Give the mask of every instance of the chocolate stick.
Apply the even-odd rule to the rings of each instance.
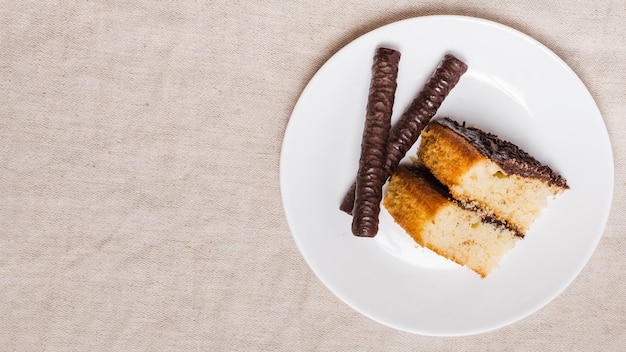
[[[364,237],[374,237],[378,230],[378,218],[382,196],[382,187],[386,181],[385,164],[387,156],[387,145],[391,123],[391,118],[397,84],[398,67],[401,53],[392,49],[384,48],[378,48],[375,53],[364,126],[359,164],[355,185],[355,198],[354,215],[352,225],[352,231],[355,236]]]
[[[467,64],[450,54],[446,54],[422,90],[389,133],[389,142],[387,146],[387,152],[384,177],[385,181],[394,172],[402,158],[417,140],[420,134],[435,114],[447,96],[467,70]],[[356,200],[355,197],[356,184],[354,182],[340,205],[340,210],[352,215]]]

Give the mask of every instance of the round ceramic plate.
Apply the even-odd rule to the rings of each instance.
[[[325,63],[307,85],[294,109],[284,138],[280,169],[281,192],[286,217],[296,243],[307,263],[323,283],[344,302],[367,317],[394,328],[418,334],[448,336],[474,334],[499,328],[528,316],[552,300],[570,284],[588,261],[601,236],[608,217],[613,191],[613,159],[607,132],[596,104],[579,78],[559,57],[535,40],[504,25],[480,19],[454,16],[433,16],[410,19],[390,24],[363,35],[340,50]],[[357,170],[373,54],[377,46],[390,46],[402,53],[392,123],[398,119],[446,53],[452,53],[468,64],[469,69],[442,105],[435,118],[447,116],[491,132],[515,143],[565,177],[572,188],[551,202],[526,235],[486,279],[415,244],[382,208],[379,234],[374,238],[358,238],[351,235],[351,217],[339,210],[340,201],[353,181]],[[415,145],[406,158],[415,154]]]

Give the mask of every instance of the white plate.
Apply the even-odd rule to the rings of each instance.
[[[355,40],[331,57],[309,82],[293,111],[284,139],[280,167],[281,192],[287,220],[298,248],[319,279],[345,303],[374,320],[400,330],[428,335],[467,335],[496,329],[528,316],[550,302],[572,282],[589,259],[601,236],[608,217],[613,191],[613,159],[607,132],[596,104],[576,74],[550,50],[531,38],[503,25],[480,19],[454,16],[434,16],[410,19],[386,25]],[[469,69],[441,107],[436,117],[449,116],[490,131],[516,143],[566,177],[571,189],[551,203],[526,236],[503,260],[500,267],[484,280],[472,272],[418,247],[393,221],[383,208],[379,233],[374,239],[353,237],[351,233],[351,217],[337,209],[356,173],[373,55],[376,47],[383,45],[397,48],[402,52],[393,120],[397,119],[417,93],[446,52],[451,52],[468,64]],[[408,154],[414,155],[415,146]]]

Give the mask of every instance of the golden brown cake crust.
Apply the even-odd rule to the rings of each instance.
[[[401,166],[396,171],[392,176],[384,199],[384,206],[400,226],[404,228],[420,245],[424,245],[420,235],[424,225],[432,219],[440,208],[449,202],[447,198],[437,191],[431,188],[428,182],[421,178],[416,177],[412,172]]]
[[[431,123],[426,130],[422,131],[422,144],[418,151],[418,157],[424,165],[432,171],[443,184],[450,185],[454,185],[459,183],[461,178],[465,173],[469,169],[476,163],[486,159],[481,152],[465,139],[453,131],[437,123]],[[429,153],[423,153],[424,149],[430,151]],[[433,148],[437,149],[433,153]]]

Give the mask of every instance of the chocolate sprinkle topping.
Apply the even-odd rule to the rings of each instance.
[[[467,140],[483,154],[491,160],[498,164],[506,173],[544,180],[549,184],[557,186],[565,189],[569,188],[565,179],[560,175],[555,172],[548,166],[543,164],[514,144],[508,141],[504,140],[493,134],[476,128],[466,126],[446,117],[435,122],[452,130]]]

